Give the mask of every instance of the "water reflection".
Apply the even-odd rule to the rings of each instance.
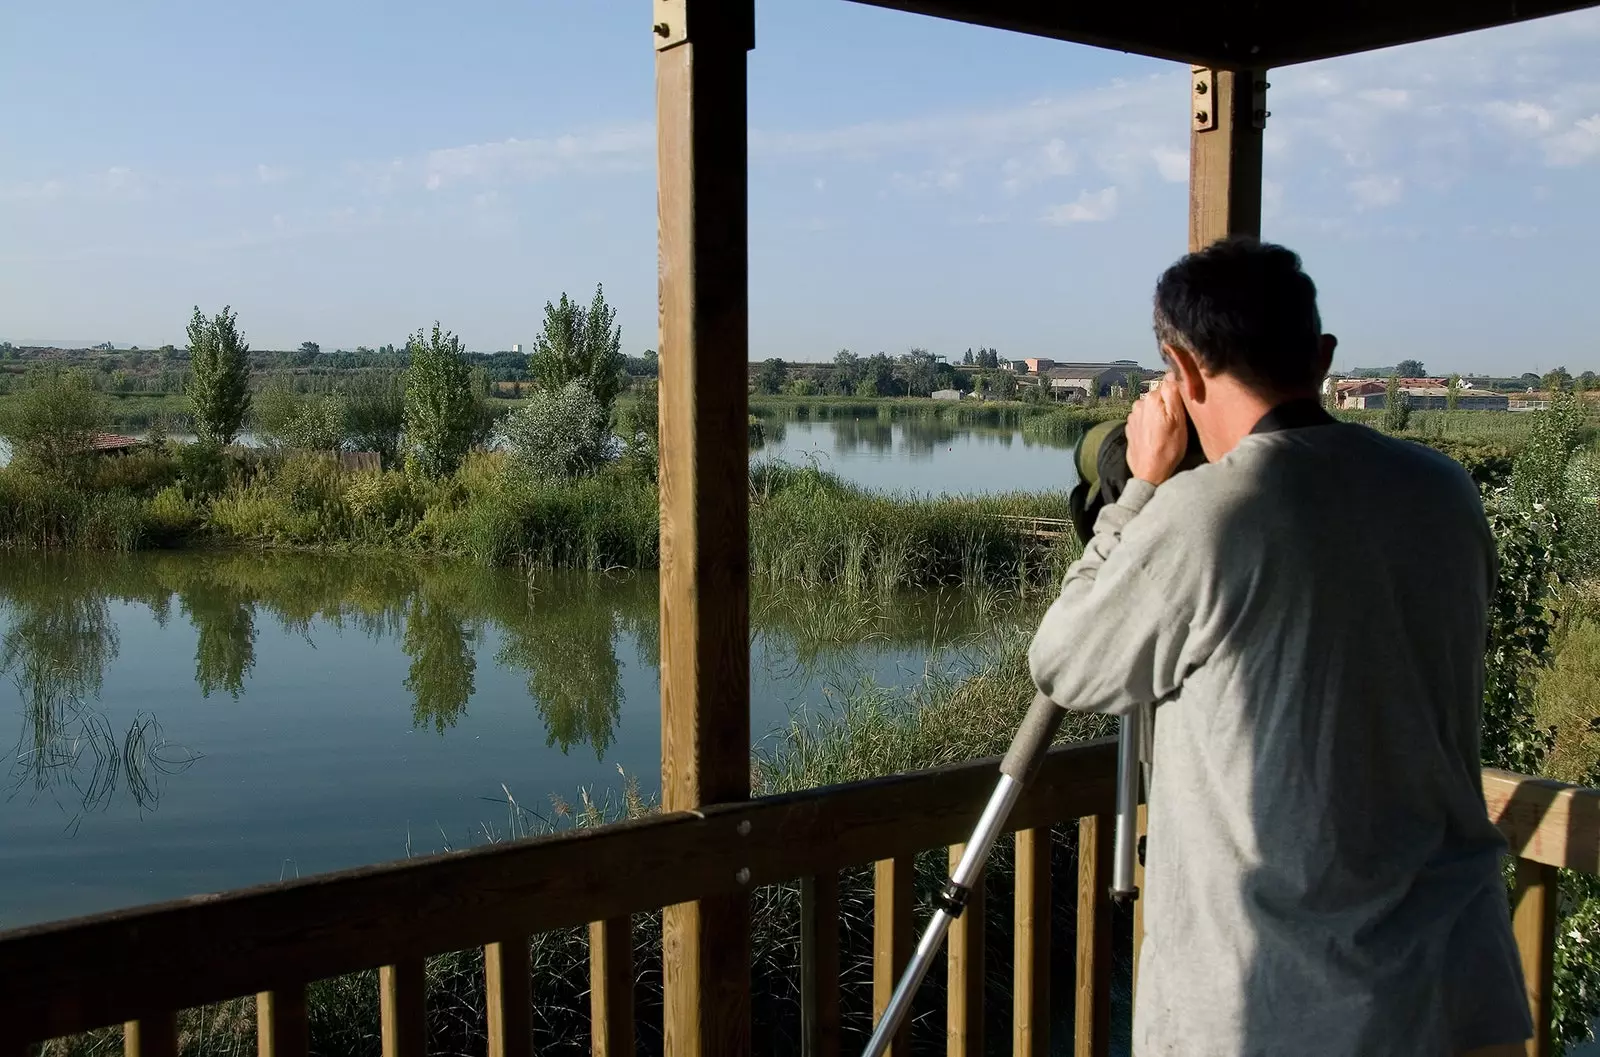
[[[0,566],[0,671],[15,687],[22,721],[11,773],[12,794],[53,795],[74,825],[88,812],[105,810],[122,795],[142,812],[155,808],[165,779],[188,768],[203,750],[183,743],[182,730],[196,721],[178,705],[179,687],[162,686],[154,700],[168,702],[175,741],[166,740],[154,714],[142,709],[131,716],[105,675],[121,649],[120,628],[149,623],[161,630],[149,641],[161,651],[186,648],[169,624],[175,612],[193,628],[193,681],[202,699],[247,703],[262,644],[296,640],[315,650],[346,650],[334,629],[397,645],[406,661],[403,680],[380,670],[367,695],[380,703],[397,683],[409,700],[413,736],[448,736],[467,715],[489,666],[521,681],[548,746],[566,754],[580,747],[600,762],[613,746],[627,699],[624,674],[629,662],[653,671],[659,664],[658,598],[654,575],[518,574],[500,570],[377,559],[245,554],[145,554],[124,556],[13,556]],[[778,684],[809,678],[845,686],[859,679],[859,653],[906,648],[921,657],[991,626],[1004,602],[981,594],[918,594],[886,599],[770,590],[757,592],[752,604],[753,651]],[[102,694],[125,707],[115,724],[99,704]],[[282,689],[259,705],[281,706]]]

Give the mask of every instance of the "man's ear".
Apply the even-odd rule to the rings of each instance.
[[[1330,369],[1336,347],[1338,343],[1336,337],[1331,334],[1322,334],[1319,339],[1319,350],[1318,377],[1325,377]]]
[[[1181,393],[1189,403],[1203,403],[1206,395],[1206,386],[1197,357],[1190,351],[1179,346],[1163,344],[1162,349],[1177,378]]]

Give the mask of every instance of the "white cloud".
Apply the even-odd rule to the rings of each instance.
[[[655,139],[653,125],[640,124],[546,139],[511,139],[433,150],[416,163],[401,163],[401,168],[418,170],[421,185],[432,191],[457,182],[496,183],[527,182],[563,173],[625,170],[647,167],[653,156]],[[393,174],[379,172],[378,181]]]
[[[289,171],[286,167],[272,166],[265,164],[258,164],[256,168],[257,181],[262,184],[274,184],[283,182],[289,177]]]
[[[1045,223],[1055,225],[1064,225],[1083,222],[1099,222],[1108,220],[1116,215],[1119,199],[1119,192],[1117,186],[1110,186],[1095,192],[1083,191],[1074,202],[1050,207],[1042,218]]]
[[[1576,165],[1600,156],[1600,112],[1589,117],[1575,121],[1569,128],[1550,138],[1543,144],[1548,164],[1555,166],[1567,166]]]
[[[1190,157],[1187,151],[1164,147],[1152,148],[1151,154],[1159,174],[1164,181],[1175,183],[1185,183],[1190,177]]]
[[[1390,175],[1369,175],[1351,181],[1347,186],[1358,210],[1365,210],[1381,208],[1396,204],[1401,198],[1405,184],[1401,177]]]

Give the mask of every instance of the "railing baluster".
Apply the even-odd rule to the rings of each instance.
[[[801,970],[802,1057],[837,1057],[840,1051],[839,1024],[839,888],[837,872],[830,871],[801,879]]]
[[[529,943],[527,938],[519,936],[485,946],[485,971],[488,1057],[530,1057],[532,1051]]]
[[[1050,973],[1050,869],[1051,831],[1044,827],[1017,831],[1015,853],[1016,885],[1015,889],[1013,1057],[1049,1057]]]
[[[1109,1051],[1112,906],[1109,893],[1115,820],[1113,815],[1086,816],[1079,820],[1075,1024],[1074,1057],[1107,1057]]]
[[[258,1057],[306,1057],[309,1043],[305,984],[298,984],[259,993],[256,1000]]]
[[[912,922],[911,907],[913,895],[914,855],[878,861],[875,865],[873,990],[873,1017],[876,1024],[887,1006],[902,972],[909,962],[912,946]],[[908,1014],[896,1034],[889,1050],[890,1057],[909,1057],[910,1024],[911,1018]]]
[[[1135,859],[1134,876],[1134,883],[1139,892],[1138,898],[1134,901],[1132,929],[1133,943],[1132,960],[1132,980],[1130,990],[1130,1002],[1136,1004],[1139,968],[1144,934],[1143,914],[1146,901],[1144,897],[1145,871],[1143,855]],[[1137,814],[1137,834],[1142,840],[1147,833],[1147,805],[1140,804]]]
[[[1519,857],[1516,862],[1513,922],[1516,942],[1520,953],[1535,1034],[1527,1049],[1528,1057],[1548,1057],[1552,1049],[1553,958],[1557,920],[1559,869]]]
[[[948,939],[947,1057],[984,1057],[985,895],[984,874],[981,870],[971,889],[964,913],[951,924]],[[963,843],[949,848],[949,869],[954,872],[966,847]]]
[[[380,968],[380,993],[382,1057],[424,1057],[426,1048],[425,967],[423,959],[416,958]]]
[[[593,1057],[634,1057],[634,992],[632,917],[590,923],[591,1049]]]
[[[176,1015],[173,1011],[149,1015],[126,1023],[124,1027],[124,1057],[177,1057],[177,1041]]]

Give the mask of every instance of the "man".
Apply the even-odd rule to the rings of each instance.
[[[1157,705],[1149,809],[1145,910],[1134,1028],[1135,1057],[1445,1057],[1519,1052],[1531,1029],[1499,866],[1504,844],[1486,815],[1480,782],[1479,735],[1487,604],[1496,576],[1495,550],[1475,486],[1457,464],[1428,449],[1330,418],[1316,401],[1336,340],[1322,333],[1313,284],[1287,248],[1232,238],[1179,260],[1158,281],[1154,325],[1169,374],[1137,404],[1127,424],[1128,487],[1097,519],[1094,535],[1041,624],[1029,653],[1036,686],[1063,708],[1119,713]],[[1191,420],[1209,462],[1176,475]]]

